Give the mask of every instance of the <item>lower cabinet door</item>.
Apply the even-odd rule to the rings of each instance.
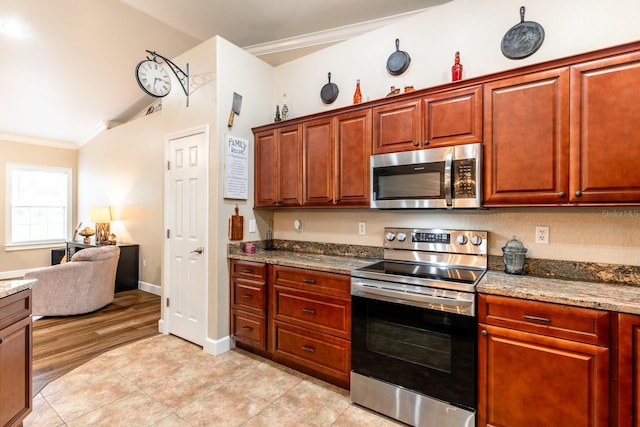
[[[351,361],[351,352],[350,341],[277,321],[274,321],[274,360],[283,363],[289,362],[304,370],[320,374],[322,378],[344,387],[348,387],[349,381]]]
[[[480,324],[478,350],[478,426],[513,427],[583,426],[587,427],[608,426],[609,404],[609,350],[605,347],[581,343],[498,327]]]
[[[640,427],[640,316],[627,314],[618,314],[619,319],[617,367],[618,387],[617,400],[614,404],[615,408],[618,427]]]
[[[0,426],[8,426],[21,425],[21,421],[32,411],[32,371],[31,342],[32,326],[31,317],[27,317],[0,331]]]
[[[264,317],[251,313],[239,310],[232,310],[232,314],[231,318],[232,324],[231,326],[233,334],[233,338],[237,341],[264,351],[266,351],[266,321]]]

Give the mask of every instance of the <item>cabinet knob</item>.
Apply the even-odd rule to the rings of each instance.
[[[413,144],[413,145],[417,147],[419,144],[419,142],[418,141],[414,141]]]
[[[277,201],[276,200],[272,200],[271,204],[272,203],[273,204],[277,204]]]
[[[580,197],[582,196],[582,192],[580,191],[576,191],[575,194],[575,196]]]
[[[561,192],[558,193],[558,197],[562,198],[565,197],[565,193],[561,191]]]
[[[427,146],[428,144],[429,146],[430,142],[429,140],[425,140],[423,143],[423,145]]]
[[[481,330],[481,335],[486,336],[488,335],[488,332],[485,330]]]
[[[332,198],[328,198],[327,201],[329,203],[330,203],[334,200]]]

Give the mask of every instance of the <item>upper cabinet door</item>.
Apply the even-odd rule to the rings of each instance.
[[[311,121],[303,123],[303,145],[304,167],[304,206],[324,206],[332,204],[333,200],[333,120],[330,116],[326,118]]]
[[[279,129],[278,161],[278,182],[279,186],[277,206],[300,206],[302,203],[302,125],[294,125]]]
[[[481,142],[483,125],[482,120],[482,85],[431,95],[424,98],[422,111],[424,128],[423,135],[425,140],[422,144],[431,147]]]
[[[512,205],[559,204],[568,202],[569,92],[569,69],[565,67],[496,81],[485,85],[484,100],[485,184],[484,205],[489,206]]]
[[[571,68],[571,141],[570,200],[575,203],[599,203],[610,202],[619,203],[640,202],[640,52],[635,52],[580,64]]]
[[[278,162],[277,158],[278,154],[278,134],[277,130],[270,130],[255,134],[255,180],[254,191],[255,207],[275,207],[277,199],[277,182],[278,176],[277,172]]]
[[[412,150],[422,148],[421,137],[421,128],[420,99],[408,100],[410,101],[399,102],[379,107],[373,108],[373,154],[387,153]]]
[[[336,147],[335,152],[336,171],[335,180],[335,203],[342,206],[357,207],[369,207],[370,181],[370,160],[372,141],[372,111],[368,109],[351,113],[342,114],[336,117],[335,134]]]

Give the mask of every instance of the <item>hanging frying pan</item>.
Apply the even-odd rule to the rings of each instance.
[[[523,59],[533,54],[539,49],[543,42],[545,33],[541,25],[535,22],[524,20],[525,12],[525,8],[523,5],[520,9],[521,22],[512,27],[504,36],[502,40],[501,47],[503,55],[510,59]]]
[[[329,71],[328,76],[328,83],[323,86],[321,90],[321,97],[322,101],[326,104],[330,104],[334,102],[339,94],[339,90],[337,85],[331,82],[331,74]]]
[[[399,39],[396,39],[395,43],[396,45],[396,51],[391,54],[387,61],[387,71],[392,75],[396,76],[400,75],[406,71],[409,66],[411,59],[408,53],[404,52],[399,49]]]

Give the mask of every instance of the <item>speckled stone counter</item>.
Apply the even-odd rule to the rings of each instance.
[[[33,279],[29,280],[14,280],[0,281],[0,298],[8,297],[9,296],[15,294],[24,290],[31,289],[37,281]]]
[[[512,275],[502,272],[489,270],[478,284],[477,292],[547,302],[634,314],[640,314],[640,287],[624,284],[557,279],[542,277]]]
[[[640,267],[564,261],[527,259],[526,275],[512,275],[504,273],[502,257],[488,256],[489,270],[478,285],[477,292],[548,302],[634,314],[640,314]],[[257,252],[253,254],[246,254],[243,249],[243,243],[230,244],[228,248],[228,258],[239,259],[350,275],[350,270],[373,263],[383,258],[383,248],[363,246],[277,240],[273,243],[276,250],[270,251],[264,250],[264,242],[257,242]]]
[[[349,275],[352,269],[358,268],[373,263],[377,259],[330,255],[320,253],[298,252],[280,249],[271,251],[267,251],[259,247],[255,254],[247,254],[239,247],[229,247],[228,258],[252,261],[298,268],[302,268]]]

